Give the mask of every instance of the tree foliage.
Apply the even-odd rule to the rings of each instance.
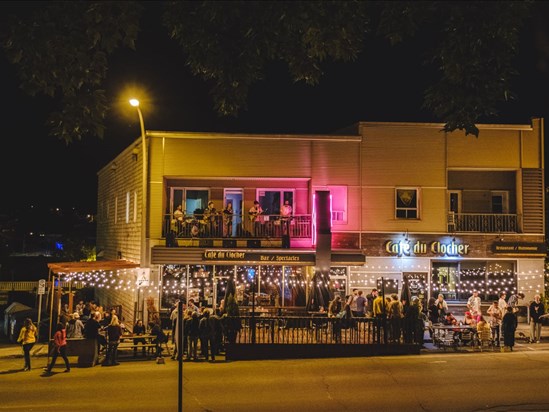
[[[178,42],[190,70],[209,84],[218,114],[236,116],[245,109],[250,88],[262,79],[267,65],[274,61],[283,62],[294,80],[314,86],[321,81],[326,61],[353,61],[364,51],[373,37],[382,35],[391,45],[404,42],[428,30],[431,40],[425,43],[425,63],[436,69],[437,75],[425,92],[424,106],[444,123],[447,131],[459,129],[478,136],[477,121],[497,114],[497,105],[514,98],[509,84],[514,75],[513,60],[517,53],[519,31],[530,10],[531,2],[511,2],[309,1],[203,1],[163,2],[164,12],[162,22],[170,37]],[[109,56],[120,47],[134,48],[139,29],[141,12],[147,8],[147,2],[108,2],[76,1],[37,3],[28,14],[29,7],[15,8],[9,20],[3,21],[2,46],[9,59],[17,68],[22,88],[31,95],[43,94],[57,99],[48,121],[52,134],[68,142],[89,135],[102,137],[109,106],[104,84],[108,73]]]

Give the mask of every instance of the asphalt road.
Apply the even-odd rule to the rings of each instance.
[[[549,350],[516,352],[448,353],[432,353],[410,356],[305,360],[217,362],[183,363],[183,410],[188,412],[331,411],[549,411]],[[62,373],[64,368],[60,358],[54,374],[46,376],[40,372],[46,358],[33,358],[33,369],[29,373],[20,371],[23,359],[19,358],[0,359],[0,411],[178,411],[178,362],[166,358],[166,364],[157,364],[153,361],[126,361],[114,367],[73,368],[70,373]]]

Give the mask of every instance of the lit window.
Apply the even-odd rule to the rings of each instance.
[[[130,207],[130,192],[127,192],[126,195],[126,214],[125,219],[126,223],[129,223]]]
[[[419,190],[416,188],[397,188],[395,191],[396,218],[401,219],[419,219]]]

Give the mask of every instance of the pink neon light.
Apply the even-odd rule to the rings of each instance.
[[[316,245],[316,239],[317,241],[316,234],[317,221],[316,200],[316,195],[317,194],[313,193],[313,200],[312,221],[312,246]],[[329,209],[330,217],[330,230],[333,226],[333,217],[332,208],[333,200],[331,192],[329,197],[330,201],[330,205]]]

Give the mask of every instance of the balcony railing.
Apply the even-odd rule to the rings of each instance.
[[[450,212],[448,215],[448,232],[470,232],[493,233],[519,233],[520,228],[519,219],[519,215],[515,214],[486,214],[458,213]]]
[[[177,238],[221,238],[225,237],[242,238],[262,237],[263,238],[282,238],[283,235],[288,234],[292,238],[310,238],[312,234],[312,224],[311,215],[295,215],[288,219],[284,219],[279,215],[262,215],[258,216],[256,221],[252,221],[249,217],[234,217],[231,224],[221,216],[217,216],[204,219],[204,215],[186,215],[179,219],[173,219],[170,215],[166,215],[164,220],[163,233],[164,238],[172,230],[175,234]]]

